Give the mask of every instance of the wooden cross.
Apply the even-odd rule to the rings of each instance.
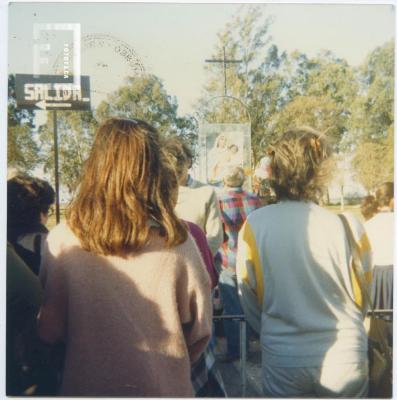
[[[224,80],[224,96],[227,96],[227,84],[226,69],[227,65],[225,64],[240,63],[244,61],[242,60],[230,60],[226,59],[226,56],[225,47],[223,47],[223,59],[215,59],[205,60],[205,62],[212,63],[221,63],[223,64]]]

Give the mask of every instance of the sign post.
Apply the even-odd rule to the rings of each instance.
[[[60,212],[59,189],[59,170],[58,149],[58,145],[57,122],[57,111],[53,109],[53,129],[54,151],[54,155],[55,177],[55,183],[56,201],[56,205],[55,209],[56,213],[56,223],[58,224],[60,221]]]
[[[59,174],[58,144],[57,123],[57,110],[90,110],[90,95],[89,76],[80,76],[80,84],[76,85],[73,80],[73,76],[67,77],[55,75],[38,75],[16,74],[16,92],[17,108],[21,109],[46,110],[53,112],[54,165],[55,171],[56,213],[56,223],[60,222]]]

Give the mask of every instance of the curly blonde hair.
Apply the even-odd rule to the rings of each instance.
[[[303,200],[308,200],[317,202],[322,195],[325,188],[331,176],[330,172],[334,163],[331,157],[331,150],[324,138],[320,133],[309,127],[300,127],[288,131],[283,134],[280,139],[270,146],[268,152],[271,158],[270,168],[271,170],[271,185],[278,199]]]

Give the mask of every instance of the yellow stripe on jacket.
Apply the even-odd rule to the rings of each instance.
[[[236,265],[236,270],[240,297],[240,301],[246,317],[252,328],[259,333],[263,300],[264,296],[263,271],[254,235],[249,223],[246,221],[240,231],[238,241],[238,247]]]
[[[371,247],[366,233],[361,231],[361,237],[356,241],[358,250],[358,254],[363,268],[362,274],[364,282],[363,283],[366,287],[362,288],[360,282],[353,260],[350,265],[350,273],[352,280],[352,286],[355,303],[361,308],[363,307],[363,289],[369,294],[372,281],[371,249]],[[357,230],[355,233],[358,234]]]

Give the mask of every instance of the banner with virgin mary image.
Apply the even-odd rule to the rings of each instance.
[[[251,128],[249,123],[241,124],[213,124],[206,123],[200,124],[199,131],[199,151],[200,173],[200,180],[219,187],[223,186],[223,178],[227,170],[234,166],[239,166],[243,168],[247,177],[245,186],[250,186],[251,164]]]

